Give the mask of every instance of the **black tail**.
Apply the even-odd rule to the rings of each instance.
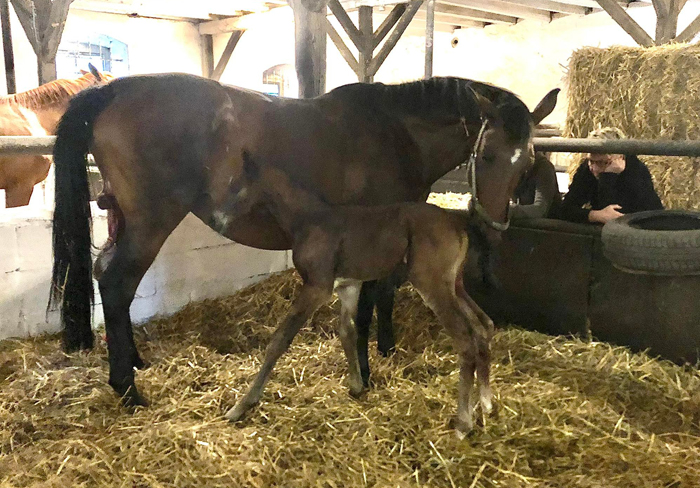
[[[64,332],[63,340],[65,351],[91,348],[94,342],[91,325],[91,314],[94,297],[92,278],[90,194],[87,171],[87,155],[92,138],[93,124],[96,118],[113,99],[113,88],[109,85],[84,90],[74,97],[59,123],[53,154],[55,169],[55,207],[53,221],[53,252],[54,260],[49,307],[54,309],[61,303],[61,320]]]

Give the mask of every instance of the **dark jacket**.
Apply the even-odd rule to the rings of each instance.
[[[550,211],[557,207],[561,201],[555,169],[551,162],[542,153],[536,153],[534,165],[521,181],[515,191],[514,198],[514,203],[511,207],[511,218],[517,219],[549,217]]]
[[[588,215],[591,210],[600,210],[612,204],[617,204],[621,206],[621,213],[631,213],[649,210],[663,209],[663,205],[654,189],[650,173],[645,164],[633,155],[626,155],[625,169],[620,173],[601,173],[599,179],[595,178],[587,164],[581,164],[574,175],[568,192],[564,197],[559,210],[559,218],[574,222],[588,222]],[[591,208],[582,208],[589,203]]]

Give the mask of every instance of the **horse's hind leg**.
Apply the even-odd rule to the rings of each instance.
[[[377,323],[377,347],[381,354],[386,357],[395,350],[395,340],[393,330],[392,316],[394,303],[395,287],[393,276],[378,281],[376,291]]]
[[[363,380],[361,376],[357,345],[358,337],[356,329],[353,323],[353,318],[357,312],[357,308],[360,292],[361,282],[353,280],[342,280],[336,287],[336,291],[341,301],[341,314],[338,332],[348,362],[349,370],[348,376],[350,392],[353,396],[357,396],[363,391]]]
[[[99,288],[103,305],[110,369],[109,383],[120,396],[125,406],[144,405],[148,404],[139,394],[134,381],[134,367],[142,367],[143,363],[137,352],[133,337],[129,309],[139,283],[157,255],[161,247],[170,233],[184,216],[177,219],[172,219],[169,225],[150,223],[141,224],[137,219],[127,219],[126,228],[115,245],[116,249],[113,256],[99,280]]]
[[[332,293],[332,282],[327,286],[315,286],[305,284],[291,306],[291,310],[283,322],[274,333],[266,351],[263,364],[250,389],[238,403],[226,413],[225,417],[231,422],[240,420],[247,411],[258,403],[262,394],[264,387],[268,380],[277,361],[289,347],[297,333],[311,315],[324,303],[328,301]]]
[[[370,372],[368,356],[369,331],[373,315],[375,304],[375,289],[377,285],[377,281],[370,281],[368,282],[363,282],[361,288],[357,308],[356,323],[357,339],[357,352],[362,380],[365,387],[369,387],[369,380]]]

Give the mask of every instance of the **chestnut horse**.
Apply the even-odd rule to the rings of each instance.
[[[477,217],[497,227],[506,221],[509,198],[532,159],[532,127],[555,107],[550,94],[532,112],[511,92],[489,85],[459,78],[437,78],[398,85],[354,84],[340,87],[317,98],[301,100],[277,98],[191,75],[171,74],[125,77],[76,95],[59,124],[54,152],[56,179],[53,237],[54,262],[50,307],[60,303],[66,351],[92,347],[91,306],[93,300],[89,192],[85,157],[90,150],[112,193],[112,206],[120,216],[115,240],[98,281],[104,312],[110,368],[109,382],[126,405],[145,404],[134,383],[134,367],[143,367],[133,339],[129,308],[139,283],[165,241],[189,211],[207,223],[226,199],[228,187],[242,175],[244,152],[261,165],[271,165],[285,172],[304,189],[330,205],[347,204],[376,205],[424,200],[433,182],[468,158],[482,126],[482,110],[473,93],[488,101],[498,123],[488,124],[483,134],[482,163],[476,171],[480,187]],[[244,214],[229,215],[225,236],[238,243],[262,249],[289,250],[292,241],[261,201]]]
[[[91,73],[85,72],[83,76],[74,80],[61,79],[50,82],[31,90],[16,94],[0,97],[0,136],[42,136],[54,134],[59,120],[67,108],[70,98],[83,89],[113,78],[111,75],[100,73],[91,65]],[[49,171],[51,159],[40,155],[0,155],[0,188],[6,191],[6,208],[28,205],[35,185],[45,179]]]

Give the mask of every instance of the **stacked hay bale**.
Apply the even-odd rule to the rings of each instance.
[[[616,126],[632,138],[679,140],[700,140],[700,47],[684,45],[669,45],[650,48],[617,47],[580,49],[572,55],[569,71],[569,104],[565,132],[568,137],[586,137],[591,130],[601,126]],[[666,207],[700,210],[700,158],[642,156],[652,174],[657,191]],[[575,159],[571,164],[576,166],[581,159]]]

